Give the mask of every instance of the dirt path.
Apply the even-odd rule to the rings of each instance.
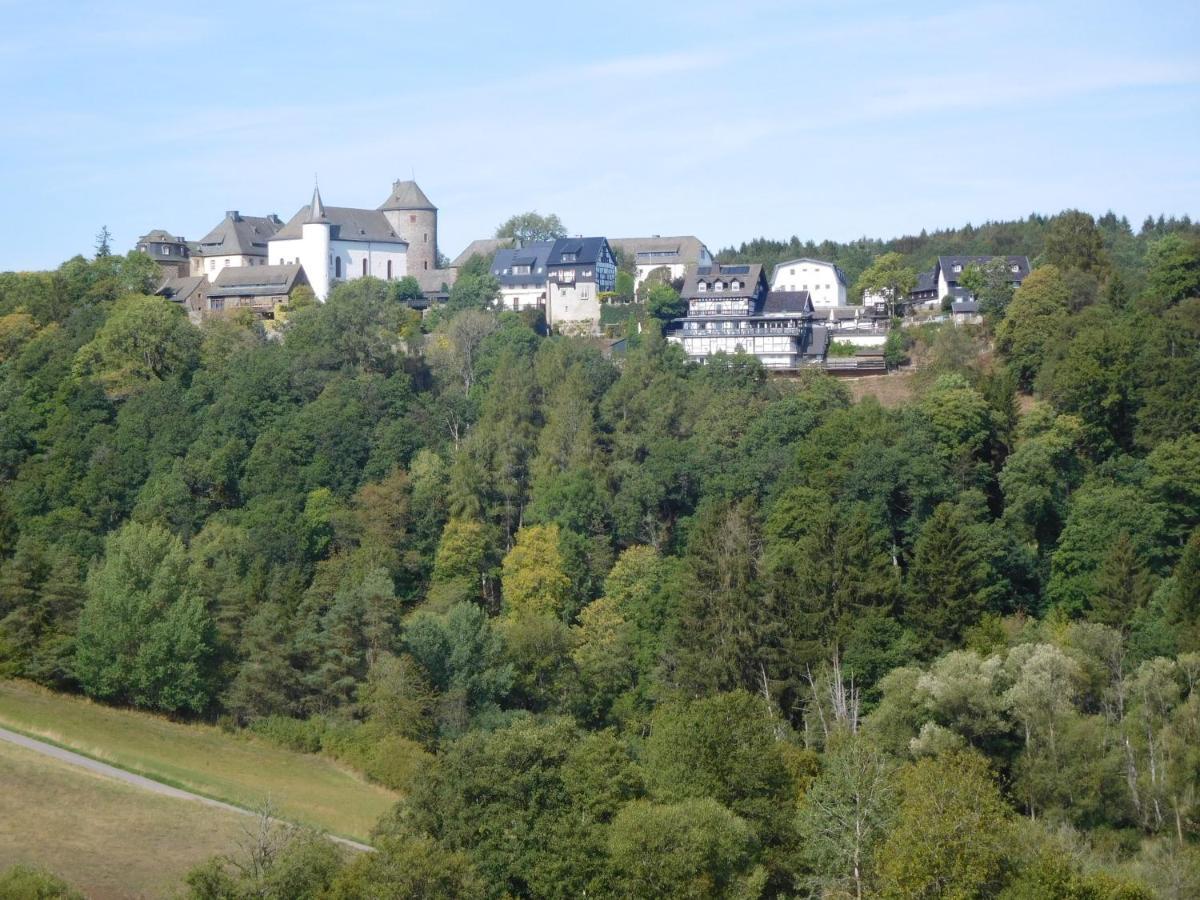
[[[113,766],[56,746],[0,727],[0,739],[64,762],[74,765],[99,775],[111,778],[164,796],[196,802],[242,815],[257,816],[257,813],[220,801],[189,792]],[[365,853],[373,851],[372,847],[349,839],[327,834],[328,839]]]

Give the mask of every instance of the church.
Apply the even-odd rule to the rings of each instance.
[[[415,182],[397,180],[387,199],[376,209],[325,206],[319,188],[315,186],[311,203],[303,207],[268,240],[267,257],[270,265],[300,264],[317,298],[324,301],[334,283],[369,276],[392,282],[412,274],[424,288],[449,273],[437,271],[437,210]]]

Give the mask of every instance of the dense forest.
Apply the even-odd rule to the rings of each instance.
[[[993,299],[983,326],[896,328],[918,365],[912,401],[888,408],[821,373],[770,379],[751,357],[693,365],[650,324],[616,360],[587,339],[550,336],[526,315],[492,312],[486,275],[460,278],[446,307],[418,317],[387,283],[365,279],[338,285],[325,305],[297,301],[277,335],[249,318],[212,318],[197,328],[171,303],[149,296],[154,264],[138,255],[72,259],[54,272],[0,275],[0,674],[226,728],[346,761],[404,798],[376,827],[377,852],[347,862],[328,844],[299,835],[261,866],[215,859],[188,876],[191,897],[830,897],[1181,898],[1200,896],[1200,232],[1187,221],[1150,222],[1135,236],[1123,220],[1067,213],[883,243],[743,245],[738,256],[768,263],[793,254],[835,259],[855,278],[880,253],[901,251],[916,268],[940,253],[1026,253],[1039,265],[1017,292]]]

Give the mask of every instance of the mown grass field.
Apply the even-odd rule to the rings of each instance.
[[[57,694],[25,682],[0,680],[0,725],[49,741],[119,767],[200,794],[254,810],[269,801],[279,817],[364,841],[379,817],[395,803],[396,794],[323,757],[293,753],[255,739],[226,734],[216,727],[180,724],[149,714],[109,708],[83,699]]]
[[[0,869],[19,863],[43,867],[66,879],[91,898],[160,897],[174,894],[187,870],[214,854],[235,852],[245,827],[254,825],[254,819],[193,802],[155,795],[11,744],[0,742]]]

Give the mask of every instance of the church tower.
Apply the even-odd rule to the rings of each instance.
[[[322,301],[326,300],[331,286],[330,270],[331,244],[331,225],[326,213],[319,191],[319,187],[314,186],[313,198],[306,221],[302,225],[302,238],[299,257],[315,296]]]
[[[414,180],[405,181],[397,180],[388,199],[379,207],[395,232],[408,242],[407,261],[407,273],[419,277],[422,271],[430,271],[437,268],[437,210]]]

